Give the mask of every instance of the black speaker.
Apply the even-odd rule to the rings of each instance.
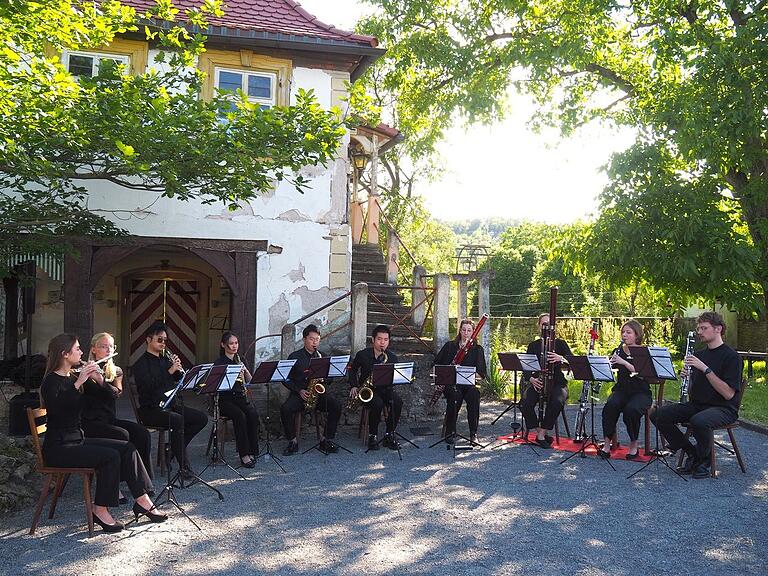
[[[26,408],[39,408],[39,397],[37,393],[20,393],[9,400],[9,436],[26,436],[30,435],[30,431],[26,412]]]

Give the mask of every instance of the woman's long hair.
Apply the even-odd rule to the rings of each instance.
[[[112,358],[110,358],[103,366],[105,383],[106,382],[110,383],[114,381],[117,375],[117,370]],[[98,342],[100,340],[104,338],[112,338],[114,342],[114,338],[111,334],[104,332],[93,335],[90,343],[89,360],[94,361],[96,360],[92,351]]]
[[[48,347],[48,355],[44,377],[58,369],[63,359],[63,355],[71,350],[74,345],[78,340],[75,334],[64,333],[56,336],[50,340]]]

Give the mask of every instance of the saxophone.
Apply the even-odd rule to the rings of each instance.
[[[356,396],[348,399],[346,406],[346,410],[352,412],[357,410],[361,404],[370,402],[373,399],[374,393],[372,385],[372,371],[371,374],[365,379]],[[384,359],[382,363],[386,364],[388,360],[387,352],[383,352]]]
[[[323,383],[323,378],[317,378],[309,380],[307,391],[308,395],[305,401],[305,410],[311,411],[315,409],[319,396],[325,393],[326,389]],[[322,357],[318,350],[317,357]]]
[[[692,368],[688,368],[681,377],[680,392],[680,403],[684,403],[688,401],[689,391],[689,387],[691,379],[691,372]],[[694,353],[695,339],[695,332],[689,330],[686,340],[686,347],[685,356],[691,355]]]

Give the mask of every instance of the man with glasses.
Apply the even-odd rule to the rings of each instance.
[[[683,449],[687,455],[684,463],[677,471],[683,474],[691,474],[696,480],[711,476],[711,464],[710,457],[713,440],[713,429],[734,422],[738,417],[741,387],[742,362],[737,352],[723,342],[726,326],[721,315],[715,312],[705,312],[697,318],[697,337],[706,347],[684,358],[684,370],[689,371],[689,402],[667,404],[651,414],[651,418],[673,451]],[[692,444],[676,424],[688,421],[696,445]]]
[[[132,367],[132,374],[136,383],[139,399],[139,416],[145,426],[160,428],[171,428],[170,441],[172,452],[178,462],[184,462],[182,473],[187,477],[192,473],[185,454],[186,447],[195,435],[199,433],[207,424],[207,416],[204,412],[184,406],[182,411],[175,400],[169,410],[163,410],[159,407],[166,399],[165,393],[174,389],[183,372],[179,358],[173,355],[172,360],[165,355],[167,337],[167,327],[161,321],[156,321],[145,331],[146,343],[146,351]]]

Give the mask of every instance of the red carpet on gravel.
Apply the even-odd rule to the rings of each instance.
[[[561,437],[559,443],[553,443],[552,448],[556,450],[572,452],[578,452],[581,448],[581,443],[575,443],[572,439],[565,437]],[[626,460],[625,457],[628,452],[627,446],[623,445],[612,450],[611,455],[611,460]],[[496,440],[522,444],[525,440],[520,434],[516,437],[511,434],[504,436],[499,436]],[[651,457],[645,455],[642,445],[639,449],[639,457],[628,462],[644,463],[649,461]],[[585,450],[586,455],[592,457],[596,457],[596,447],[592,445]],[[537,450],[547,451],[544,449],[536,446]],[[534,438],[533,433],[530,438]]]

